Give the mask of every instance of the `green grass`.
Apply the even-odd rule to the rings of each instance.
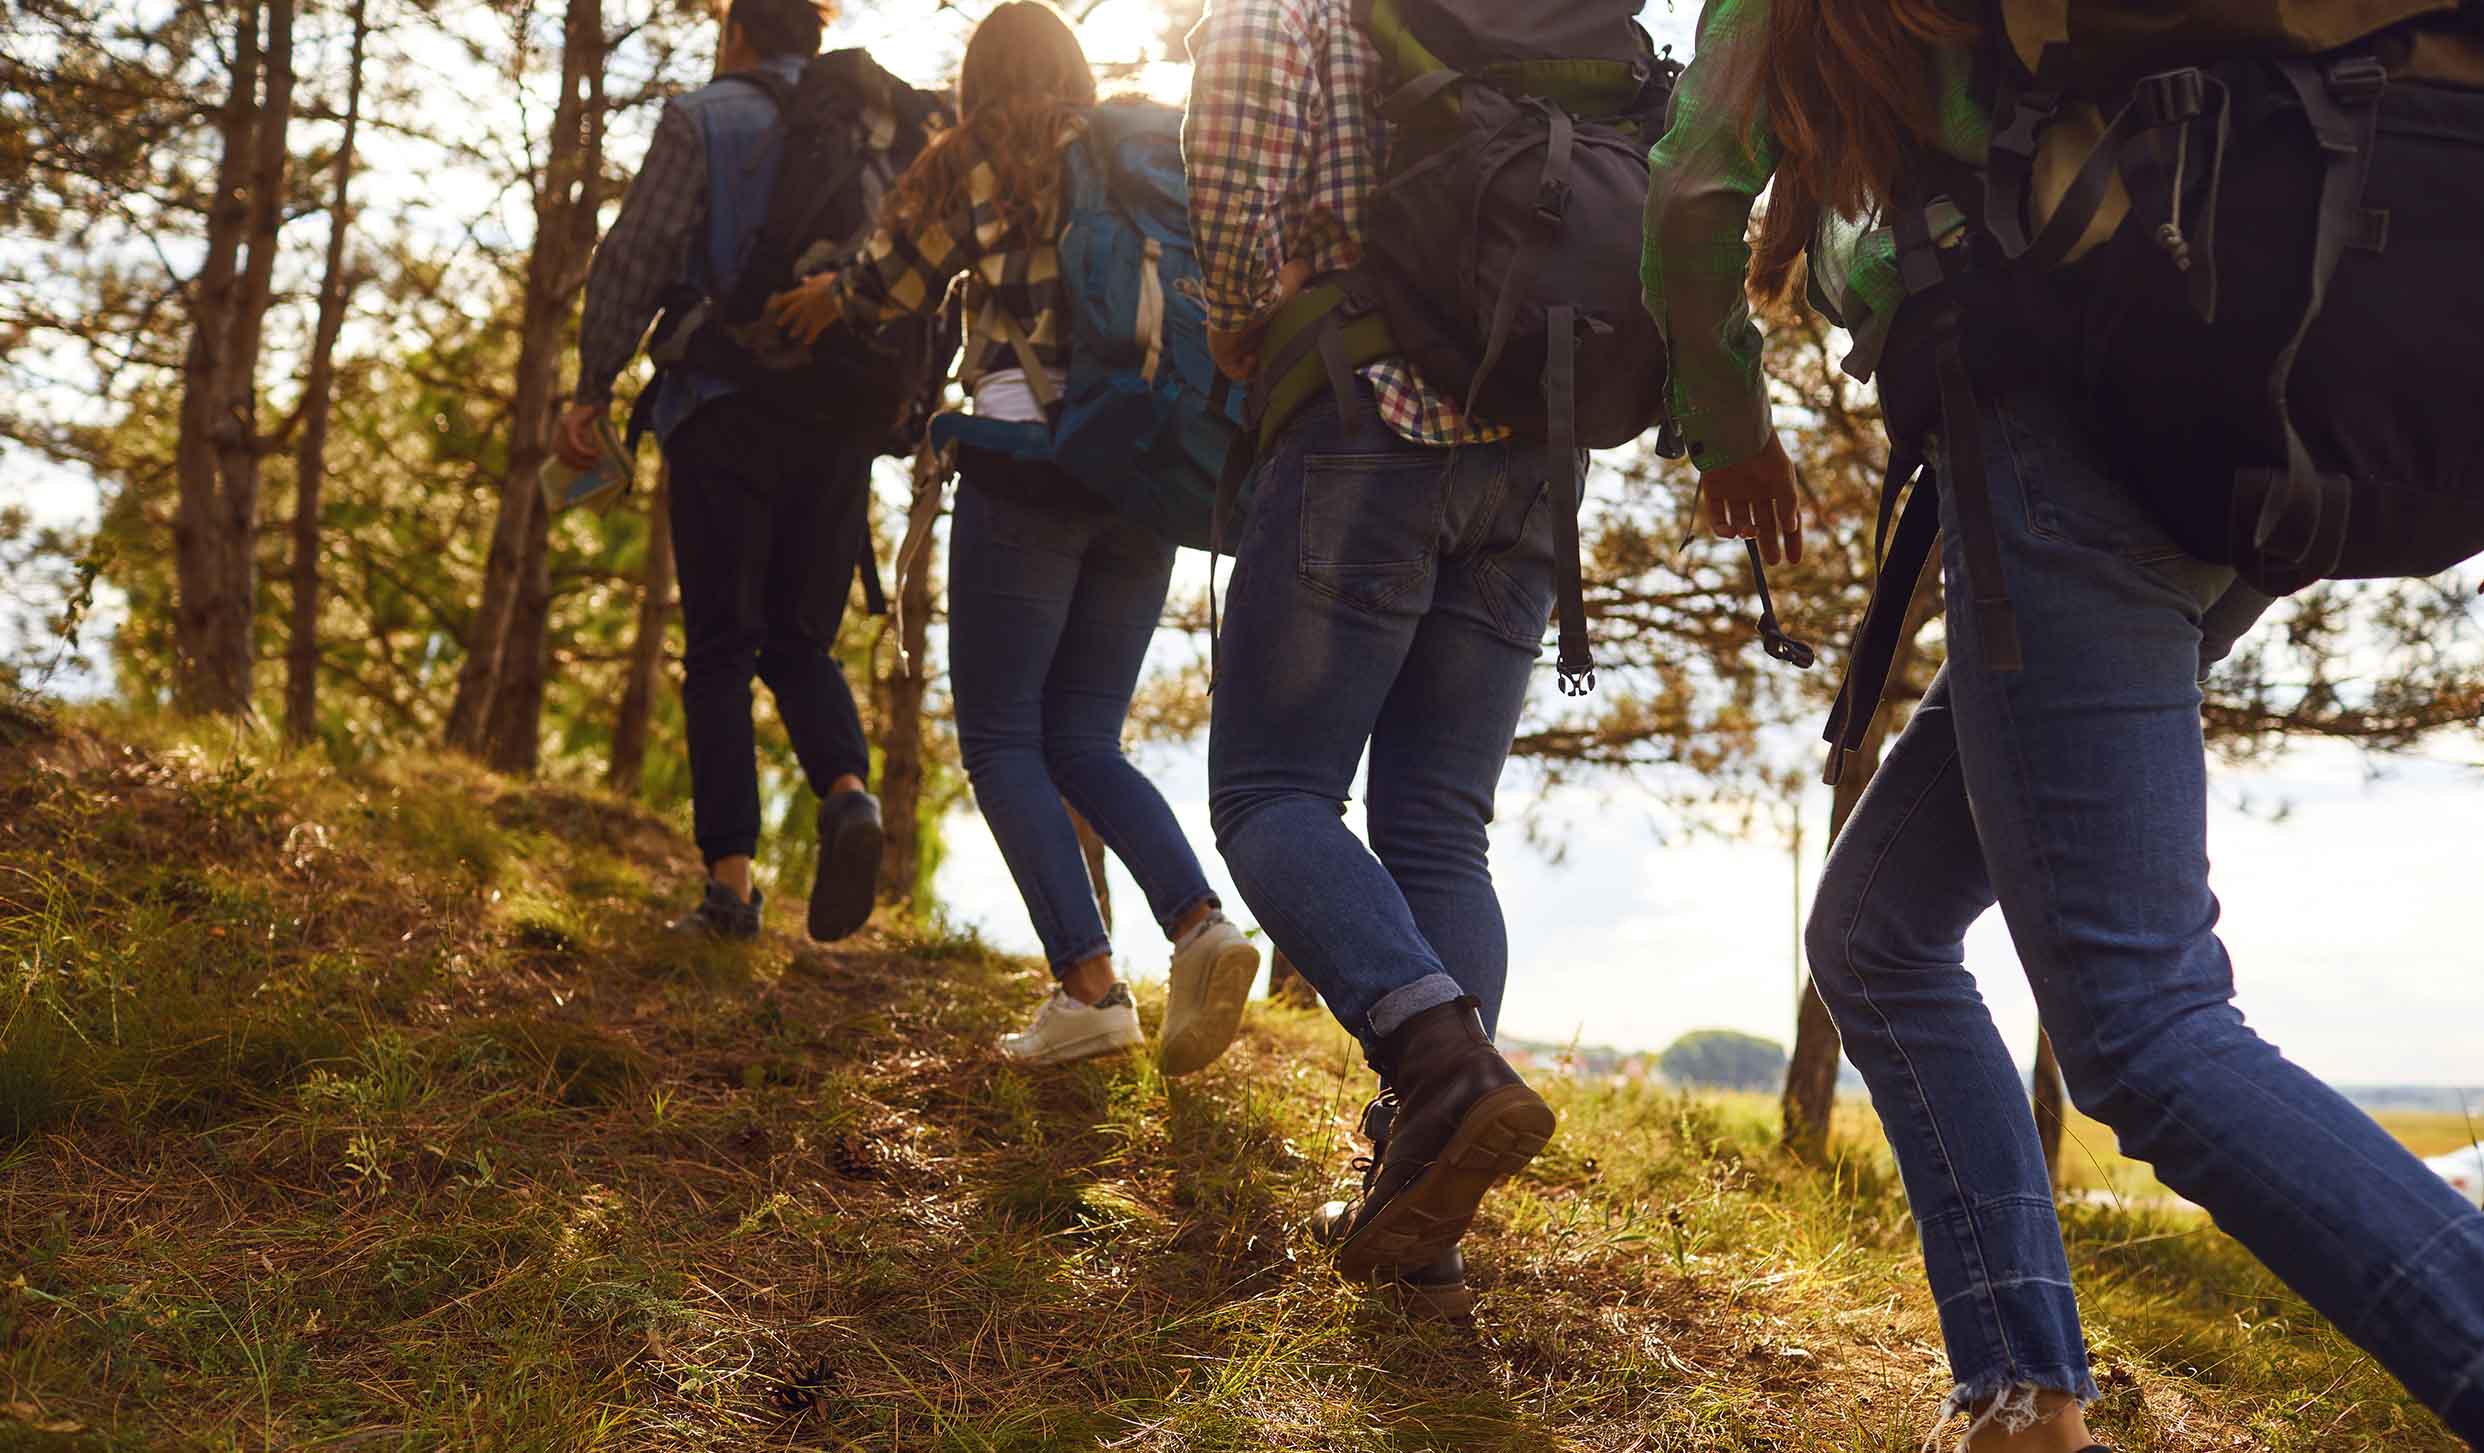
[[[1862,1111],[1827,1171],[1783,1162],[1761,1107],[1624,1086],[1552,1086],[1564,1129],[1542,1160],[1490,1202],[1467,1249],[1484,1304],[1471,1331],[1426,1326],[1332,1275],[1300,1231],[1303,1211],[1344,1182],[1364,1087],[1344,1038],[1314,1014],[1262,1005],[1237,1050],[1201,1076],[1168,1084],[1142,1056],[1035,1074],[1002,1064],[990,1045],[1044,990],[1042,970],[935,927],[887,925],[826,951],[776,936],[751,949],[685,949],[655,930],[695,863],[658,822],[592,792],[517,787],[448,761],[353,768],[75,719],[60,739],[0,749],[0,1406],[0,1452],[88,1450],[1307,1449],[1914,1450],[1948,1384],[1903,1202]],[[2080,1206],[2066,1220],[2108,1394],[2099,1430],[2126,1450],[2452,1448],[2447,1435],[2235,1247],[2195,1218]]]

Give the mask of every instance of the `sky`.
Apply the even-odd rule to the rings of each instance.
[[[2270,770],[2214,772],[2209,849],[2242,1008],[2253,1026],[2313,1072],[2340,1083],[2484,1086],[2484,935],[2477,924],[2477,828],[2484,823],[2484,776],[2474,765],[2430,757],[2393,762],[2373,781],[2360,753],[2328,746],[2296,750]],[[1511,971],[1502,1032],[1524,1039],[1658,1050],[1686,1030],[1724,1026],[1790,1043],[1796,1001],[1796,864],[1783,841],[1728,841],[1709,835],[1665,839],[1660,806],[1626,783],[1603,784],[1539,802],[1520,763],[1504,775],[1492,859],[1510,929]],[[1039,951],[1024,909],[979,818],[964,813],[951,824],[938,890],[947,913],[1005,950]],[[1997,912],[1970,933],[1967,962],[2023,1068],[2034,1050],[2035,1008]],[[1203,750],[1140,747],[1134,754],[1171,803],[1215,886],[1246,925],[1208,831]],[[1167,953],[1127,872],[1113,865],[1114,902],[1122,908],[1116,955],[1130,977],[1161,977]],[[1800,902],[1808,906],[1826,826],[1826,789],[1809,797]],[[1560,861],[1527,835],[1531,809],[1538,836],[1560,847]],[[1347,823],[1361,831],[1359,803]]]
[[[2473,765],[2431,756],[2387,764],[2379,776],[2351,749],[2300,749],[2265,770],[2215,772],[2210,845],[2243,1007],[2254,1024],[2314,1072],[2341,1082],[2484,1085],[2484,924],[2478,924],[2478,825],[2484,825],[2484,776]],[[1605,782],[1544,799],[1521,765],[1504,778],[1493,856],[1511,929],[1512,973],[1503,1029],[1516,1037],[1656,1049],[1690,1028],[1727,1027],[1790,1040],[1796,995],[1796,894],[1806,904],[1825,832],[1826,790],[1817,788],[1805,804],[1807,859],[1799,868],[1784,842],[1664,837],[1659,806],[1627,782]],[[988,834],[970,810],[953,822],[938,891],[952,916],[1005,949],[1034,952],[1034,935]],[[937,84],[964,34],[956,10],[898,24],[863,16],[841,26],[832,44],[869,44],[887,65],[921,84]],[[1997,914],[1970,936],[1969,959],[2008,1041],[2025,1061],[2034,1041],[2033,1007]],[[88,522],[97,508],[93,482],[11,451],[0,459],[0,504],[25,503],[44,522]],[[1204,751],[1195,746],[1139,749],[1220,889],[1246,923],[1207,833]],[[1151,0],[1100,0],[1081,29],[1093,60],[1141,61],[1158,33]],[[1160,975],[1166,951],[1140,912],[1122,925],[1122,962],[1135,977]],[[1688,54],[1690,16],[1655,8],[1646,18],[1657,38]],[[1138,73],[1141,88],[1178,100],[1184,70],[1160,63]],[[1135,914],[1141,895],[1116,864],[1116,901]],[[1201,558],[1186,552],[1177,594],[1205,577]]]

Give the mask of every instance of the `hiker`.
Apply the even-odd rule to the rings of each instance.
[[[1472,1305],[1458,1243],[1490,1186],[1528,1164],[1553,1134],[1554,1113],[1495,1049],[1509,943],[1487,856],[1494,797],[1557,599],[1564,683],[1582,687],[1589,670],[1577,591],[1575,523],[1585,450],[1635,437],[1660,397],[1647,370],[1661,355],[1630,274],[1648,131],[1575,123],[1566,97],[1533,106],[1474,83],[1468,71],[1533,44],[1538,9],[1478,2],[1397,6],[1432,23],[1462,9],[1466,50],[1425,56],[1422,77],[1386,65],[1349,0],[1216,0],[1189,39],[1195,67],[1183,145],[1213,349],[1229,377],[1249,385],[1258,453],[1223,620],[1210,735],[1211,821],[1237,887],[1275,943],[1360,1043],[1381,1084],[1361,1123],[1372,1146],[1359,1196],[1319,1207],[1311,1226],[1346,1275],[1397,1289],[1414,1310],[1459,1317]],[[1388,140],[1377,98],[1402,84],[1450,157],[1505,123],[1526,154],[1477,195],[1380,185]],[[1626,3],[1586,7],[1601,54],[1571,64],[1610,85],[1609,104],[1659,116],[1668,81]],[[1490,252],[1478,271],[1500,282],[1502,308],[1443,265],[1486,222],[1478,250],[1521,232],[1523,253]],[[1340,821],[1359,764],[1368,754],[1368,847]],[[1485,332],[1423,326],[1440,310],[1501,321]],[[1421,50],[1402,27],[1386,51],[1401,61]]]
[[[2278,594],[2329,574],[2427,574],[2475,551],[2478,392],[2471,376],[2427,384],[2406,370],[2484,342],[2484,298],[2467,280],[2484,202],[2484,95],[2439,84],[2425,60],[2484,81],[2474,30],[2371,29],[2434,5],[2330,7],[2325,38],[2285,31],[2260,54],[2322,53],[2307,61],[2195,61],[2247,50],[2228,30],[2244,7],[2199,6],[2188,57],[2143,59],[2161,4],[2014,6],[2008,32],[1928,0],[1710,0],[1647,208],[1645,285],[1672,342],[1677,409],[1716,533],[1797,549],[1803,521],[1794,470],[1772,427],[1746,295],[1778,301],[1808,249],[1813,290],[1858,337],[1857,369],[1876,360],[1893,443],[1892,491],[1914,479],[1832,730],[1835,772],[1866,736],[1895,627],[1938,526],[1948,658],[1835,841],[1807,928],[1808,959],[1890,1138],[1917,1222],[1955,1381],[1942,1418],[1964,1414],[1977,1453],[2090,1447],[2080,1407],[2097,1396],[2026,1087],[1963,965],[1967,926],[2000,903],[2074,1100],[2471,1440],[2484,1436],[2484,1219],[2371,1120],[2244,1025],[2209,886],[2200,679]],[[2395,483],[2465,487],[2463,532],[2357,560],[2387,533]],[[2395,209],[2386,238],[2355,210],[2356,154],[2370,167],[2368,201]],[[2300,470],[2310,440],[2332,461],[2396,456],[2399,470]],[[2298,355],[2315,269],[2341,286]],[[2090,49],[2118,23],[2136,54],[2117,72]],[[2356,489],[2352,535],[2330,529],[2331,488]],[[2058,45],[2040,56],[2017,26],[2030,13]],[[1755,244],[1743,241],[1755,197],[1774,182]]]
[[[1258,951],[1228,917],[1164,797],[1125,755],[1121,743],[1132,696],[1166,601],[1177,545],[1114,509],[1062,466],[967,444],[961,449],[949,571],[950,674],[960,746],[976,799],[1018,887],[1057,982],[1028,1025],[1000,1042],[1006,1057],[1027,1064],[1057,1064],[1137,1047],[1145,1040],[1129,988],[1117,978],[1111,945],[1065,798],[1130,871],[1174,948],[1157,1058],[1167,1075],[1190,1074],[1219,1058],[1236,1036],[1259,964]],[[1067,297],[1060,257],[1064,150],[1086,133],[1098,101],[1092,72],[1073,32],[1049,5],[1009,0],[978,23],[961,62],[956,97],[959,119],[899,181],[858,264],[781,295],[770,312],[799,337],[842,323],[866,329],[941,308],[953,279],[962,278],[969,339],[962,377],[981,419],[1039,423],[1068,382]]]
[[[708,873],[701,900],[675,930],[730,941],[758,936],[765,900],[752,875],[761,822],[750,687],[754,674],[768,685],[805,778],[819,799],[817,868],[807,915],[812,938],[835,941],[861,928],[872,909],[883,836],[878,802],[866,789],[869,751],[853,695],[832,650],[857,560],[869,558],[868,474],[883,440],[876,429],[830,430],[721,361],[689,356],[663,366],[632,418],[631,438],[650,427],[669,465],[671,521],[685,639],[683,698],[696,841]],[[824,19],[811,0],[735,0],[725,16],[716,81],[668,103],[613,228],[595,254],[585,290],[577,386],[557,430],[557,449],[572,464],[591,464],[616,379],[662,308],[658,339],[683,330],[677,303],[730,296],[768,218],[783,140],[779,111],[820,45]]]

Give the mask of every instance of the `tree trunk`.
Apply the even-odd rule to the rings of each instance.
[[[1827,1158],[1837,1085],[1842,1061],[1842,1040],[1832,1018],[1814,983],[1806,975],[1782,1102],[1781,1145],[1800,1159],[1816,1163]],[[1876,770],[1892,723],[1885,698],[1864,744],[1848,764],[1834,792],[1829,839],[1831,849]],[[1921,663],[1919,639],[1938,599],[1936,574],[1926,571],[1912,599],[1901,632],[1901,643],[1890,672],[1888,696],[1910,690]]]
[[[1064,799],[1062,804],[1074,827],[1100,912],[1101,919],[1108,934],[1113,928],[1113,914],[1106,847],[1090,822]]]
[[[500,680],[494,694],[484,761],[495,771],[531,778],[539,763],[541,713],[549,664],[549,618],[552,596],[549,566],[549,512],[537,507],[530,515],[519,585],[503,646]]]
[[[2057,1189],[2061,1184],[2061,1159],[2065,1130],[2065,1086],[2049,1034],[2040,1024],[2034,1070],[2033,1111],[2051,1182]]]
[[[897,602],[900,651],[878,690],[884,844],[879,890],[884,903],[913,903],[922,869],[923,703],[929,672],[927,657],[928,624],[935,595],[938,553],[931,535],[941,510],[945,472],[926,452],[918,452],[913,469],[913,492],[904,539],[920,556],[909,564],[901,546]]]
[[[637,620],[627,678],[614,729],[606,784],[615,791],[634,797],[640,791],[656,692],[661,682],[667,624],[674,585],[674,570],[669,513],[669,479],[661,460],[649,504],[650,520]]]
[[[288,147],[293,85],[292,44],[296,0],[268,0],[262,102],[253,132],[246,235],[248,248],[235,296],[219,417],[213,432],[221,492],[217,533],[226,588],[205,642],[207,667],[221,711],[245,714],[252,709],[258,581],[257,535],[264,443],[258,429],[256,372],[273,292],[273,274],[287,197]]]
[[[249,189],[259,108],[258,90],[262,58],[259,9],[255,2],[238,11],[228,94],[218,120],[221,149],[215,191],[206,213],[205,254],[190,297],[192,328],[186,353],[176,447],[177,502],[173,530],[176,576],[175,673],[178,704],[184,711],[237,713],[248,708],[247,688],[237,697],[216,667],[236,585],[228,578],[231,556],[225,545],[215,437],[225,398],[241,247],[250,225]]]
[[[567,0],[561,82],[544,165],[535,182],[535,242],[528,261],[514,381],[511,444],[478,608],[470,626],[445,732],[448,746],[499,763],[534,764],[546,657],[541,619],[548,618],[548,574],[543,564],[549,528],[538,495],[537,474],[548,457],[557,383],[571,308],[595,240],[604,120],[604,38],[599,0]]]
[[[1282,950],[1273,950],[1271,958],[1268,998],[1308,1008],[1317,1008],[1321,1004],[1317,992],[1292,964]]]
[[[1842,1063],[1842,1039],[1816,985],[1806,975],[1782,1101],[1784,1147],[1803,1160],[1815,1163],[1826,1159],[1832,1126],[1835,1096]],[[1832,845],[1876,769],[1883,745],[1882,732],[1877,726],[1843,774],[1833,793],[1830,838]]]
[[[329,233],[313,347],[305,383],[296,471],[296,498],[292,532],[291,615],[288,644],[285,725],[290,740],[306,742],[316,733],[319,589],[320,577],[318,557],[326,447],[333,393],[335,351],[350,290],[346,273],[346,239],[349,226],[349,188],[354,166],[367,30],[365,0],[354,0],[344,125],[334,164]]]

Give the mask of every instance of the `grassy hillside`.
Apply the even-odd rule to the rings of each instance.
[[[450,761],[402,760],[363,771],[89,718],[0,749],[0,1450],[419,1449],[1916,1449],[1947,1383],[1901,1197],[1871,1152],[1830,1173],[1786,1166],[1728,1106],[1630,1089],[1552,1087],[1564,1130],[1528,1177],[1492,1199],[1468,1249],[1484,1302],[1473,1330],[1423,1326],[1331,1275],[1300,1232],[1300,1212],[1344,1179],[1363,1087],[1343,1037],[1315,1016],[1265,1007],[1223,1064],[1170,1085],[1141,1057],[1035,1074],[1006,1067],[989,1044],[1043,987],[1041,969],[936,931],[894,924],[827,952],[778,936],[753,949],[686,950],[655,931],[694,865],[665,825],[597,793],[514,786]],[[2107,1391],[2099,1426],[2127,1450],[2452,1448],[2448,1435],[2220,1236],[2198,1223],[2082,1208],[2069,1222]]]

